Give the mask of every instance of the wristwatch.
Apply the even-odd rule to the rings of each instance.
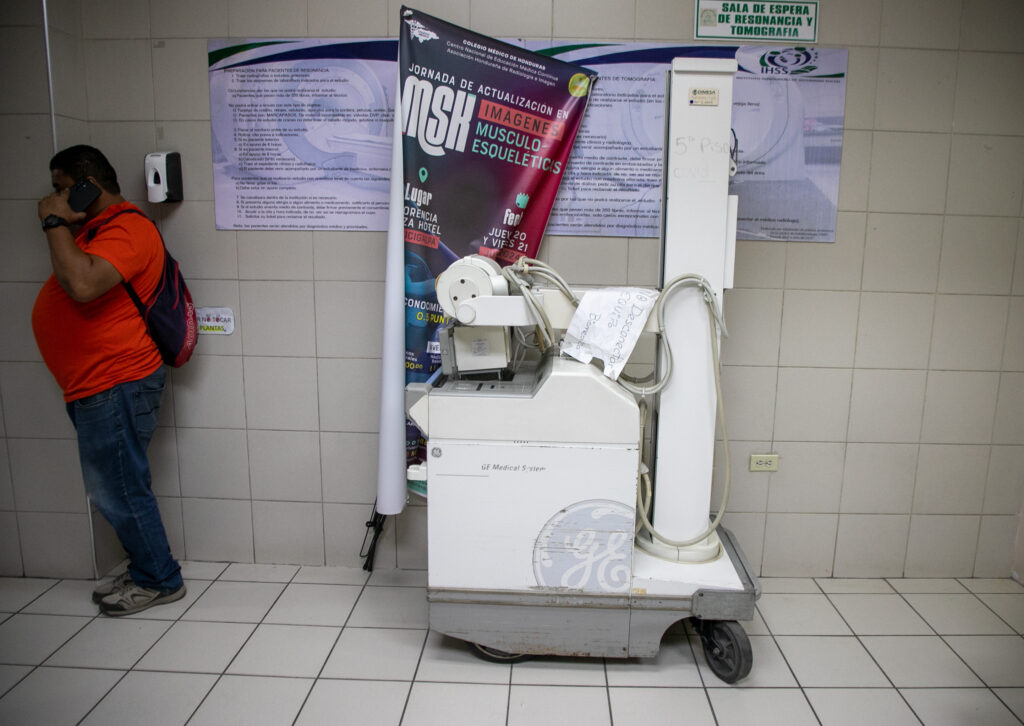
[[[53,214],[51,214],[42,219],[42,228],[44,231],[61,226],[68,226],[68,221],[61,217]]]

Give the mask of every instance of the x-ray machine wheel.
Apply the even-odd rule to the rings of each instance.
[[[533,656],[529,654],[518,654],[510,653],[494,648],[476,643],[466,641],[469,648],[479,657],[490,662],[503,663],[519,663],[531,659]]]
[[[707,662],[711,670],[725,683],[734,683],[748,675],[752,666],[752,651],[749,638],[739,623],[733,620],[707,621],[693,619],[693,625],[700,636]]]

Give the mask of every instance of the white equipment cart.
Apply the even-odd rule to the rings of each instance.
[[[717,414],[721,413],[718,348],[722,327],[722,290],[731,287],[735,245],[735,198],[729,197],[733,60],[676,59],[671,68],[670,116],[666,148],[665,227],[660,298],[646,328],[662,337],[657,384],[614,381],[594,365],[557,354],[557,339],[571,321],[578,297],[551,268],[527,259],[504,271],[488,258],[474,256],[455,262],[437,281],[438,300],[454,322],[442,335],[443,378],[407,387],[407,412],[427,438],[427,460],[408,472],[411,479],[425,481],[428,494],[428,592],[430,628],[468,642],[484,657],[508,662],[539,654],[608,657],[656,656],[666,629],[687,618],[701,638],[709,667],[730,684],[746,676],[753,664],[749,640],[737,621],[752,619],[760,588],[733,536],[709,517]],[[541,354],[523,355],[524,331],[536,330]]]

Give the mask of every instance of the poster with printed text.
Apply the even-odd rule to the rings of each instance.
[[[846,50],[804,48],[626,43],[554,43],[532,40],[526,45],[542,54],[577,62],[600,72],[589,111],[580,130],[572,158],[548,226],[548,234],[644,237],[660,237],[661,221],[667,76],[673,57],[736,58],[739,68],[734,80],[732,124],[737,172],[730,184],[730,193],[739,196],[738,239],[834,242],[837,209],[845,97]]]
[[[847,54],[846,50],[794,47],[528,41],[521,44],[543,56],[565,60],[600,72],[569,160],[560,169],[561,182],[546,233],[583,236],[660,237],[661,224],[666,78],[672,57],[730,57],[740,64],[735,80],[733,115],[738,170],[730,190],[739,196],[738,235],[740,239],[834,242],[843,127]],[[398,40],[287,40],[210,42],[210,83],[217,228],[222,229],[281,229],[386,230],[388,185]],[[491,129],[506,128],[502,140],[479,138],[476,149],[497,155],[516,128],[492,124]],[[531,164],[542,154],[520,147],[511,157]],[[511,106],[507,101],[475,94],[496,106]],[[496,240],[525,247],[527,240]]]
[[[252,230],[379,230],[386,229],[396,74],[396,44],[394,40],[305,39],[295,40],[209,41],[208,50],[216,220],[217,229]]]
[[[541,56],[518,47],[471,32],[406,7],[402,12],[400,66],[406,225],[406,241],[411,252],[446,247],[460,255],[479,253],[507,265],[522,255],[535,257],[587,103],[594,74],[581,66]]]

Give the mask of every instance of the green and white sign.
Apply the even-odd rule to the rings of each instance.
[[[818,35],[818,1],[754,2],[723,0],[697,0],[695,15],[695,36],[697,40],[706,39],[744,41],[755,41],[816,42]]]

